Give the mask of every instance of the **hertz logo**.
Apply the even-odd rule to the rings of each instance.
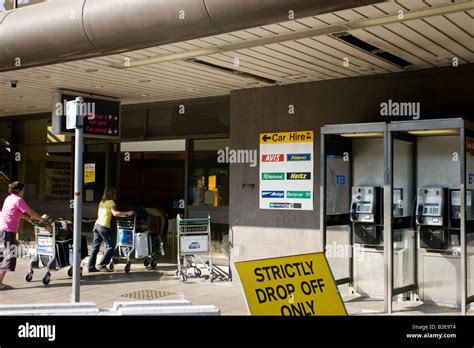
[[[287,180],[310,180],[311,178],[311,173],[309,172],[290,172],[288,173],[287,174]]]

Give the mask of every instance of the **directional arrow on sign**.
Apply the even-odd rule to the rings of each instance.
[[[262,138],[262,140],[266,142],[266,141],[271,139],[271,137],[265,134]]]

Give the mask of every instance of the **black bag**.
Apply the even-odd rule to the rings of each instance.
[[[62,268],[66,267],[70,265],[69,258],[69,248],[72,247],[72,240],[66,240],[64,241],[56,241],[56,257],[55,261],[57,262],[56,268]]]
[[[88,248],[87,241],[85,236],[81,235],[81,260],[82,260],[88,256],[89,256],[88,252]]]

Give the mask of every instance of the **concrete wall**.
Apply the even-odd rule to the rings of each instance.
[[[405,73],[326,81],[235,91],[231,95],[231,149],[259,149],[259,133],[264,132],[314,130],[316,136],[314,154],[315,161],[314,180],[314,211],[259,210],[259,169],[245,164],[231,164],[230,221],[233,247],[232,256],[233,261],[271,257],[316,251],[321,250],[319,229],[319,139],[320,127],[327,124],[391,121],[404,119],[384,116],[380,116],[380,103],[390,100],[404,102],[421,102],[421,119],[460,117],[473,119],[474,103],[472,97],[472,81],[474,81],[474,64],[453,68],[431,69]],[[288,113],[289,105],[294,105],[294,115]]]

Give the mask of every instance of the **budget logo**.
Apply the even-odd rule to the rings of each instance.
[[[262,162],[280,162],[284,161],[284,155],[282,154],[264,154],[266,155],[262,155]]]
[[[284,191],[262,191],[262,198],[284,198]]]
[[[285,173],[281,172],[275,172],[273,173],[262,173],[262,180],[284,180],[285,178]]]
[[[310,180],[311,178],[311,173],[309,172],[288,172],[287,175],[287,180]]]
[[[310,161],[311,159],[311,154],[307,153],[301,153],[299,154],[287,154],[287,161]]]

